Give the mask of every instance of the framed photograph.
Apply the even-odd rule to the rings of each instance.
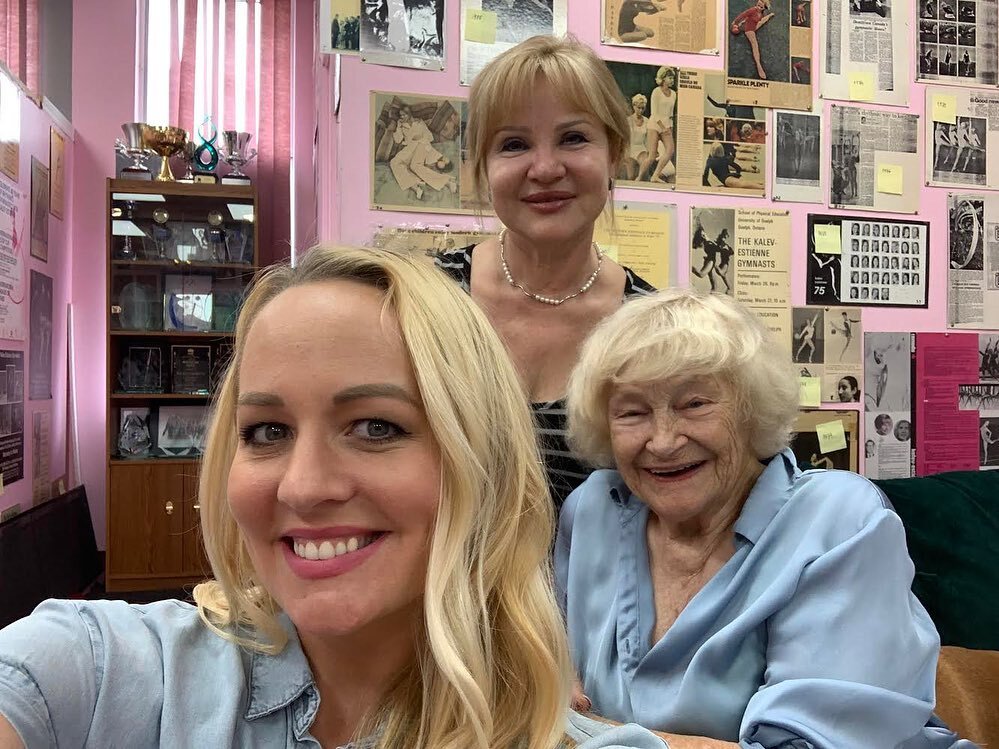
[[[158,454],[165,457],[196,456],[202,453],[206,434],[208,409],[202,406],[162,406],[158,409],[155,448]]]
[[[129,346],[122,358],[118,373],[118,384],[120,392],[131,393],[164,393],[164,387],[162,373],[162,352],[159,347]]]
[[[197,331],[211,331],[213,322],[213,304],[212,275],[190,275],[168,274],[164,280],[164,330]]]
[[[47,262],[48,258],[49,200],[49,169],[37,159],[32,156],[31,189],[31,233],[30,252],[31,256]]]
[[[929,222],[912,220],[809,214],[807,238],[807,276],[806,301],[808,305],[831,306],[895,307],[927,308],[928,304]],[[832,240],[817,241],[817,232],[832,233]]]
[[[50,127],[50,167],[49,210],[52,215],[61,220],[64,216],[65,192],[65,139],[57,128]]]
[[[208,395],[210,391],[210,384],[212,368],[211,345],[171,345],[171,392],[181,394]]]
[[[151,413],[149,408],[122,408],[120,412],[119,431],[117,446],[119,458],[141,458],[149,456],[152,445],[152,439],[150,427],[151,421]]]
[[[806,409],[799,412],[791,447],[799,466],[823,469],[832,469],[859,472],[858,444],[859,436],[858,430],[859,416],[858,411],[848,410],[832,410]],[[841,422],[846,442],[846,448],[822,450],[822,444],[819,438],[820,426],[838,421]]]

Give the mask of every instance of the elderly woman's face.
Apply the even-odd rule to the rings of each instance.
[[[257,580],[274,597],[305,638],[344,635],[364,631],[388,621],[400,624],[420,617],[429,542],[436,515],[441,477],[439,452],[422,407],[419,392],[396,321],[383,313],[383,295],[375,289],[346,280],[295,286],[268,303],[251,325],[239,369],[239,401],[236,417],[240,438],[228,477],[228,502],[252,561]]]
[[[698,523],[741,504],[748,489],[763,468],[750,449],[745,427],[737,420],[732,388],[711,376],[674,377],[657,383],[615,386],[608,401],[608,415],[611,443],[617,469],[631,490],[646,503],[661,521],[669,525]]]

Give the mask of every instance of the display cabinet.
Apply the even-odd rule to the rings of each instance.
[[[108,300],[107,349],[107,531],[106,586],[110,592],[174,588],[200,580],[209,573],[200,538],[197,492],[199,462],[205,436],[208,403],[231,350],[236,313],[258,263],[255,190],[251,186],[109,180],[107,187],[107,278]]]

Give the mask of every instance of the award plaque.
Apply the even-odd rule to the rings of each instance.
[[[120,458],[143,458],[149,455],[152,445],[152,440],[149,428],[150,422],[150,408],[121,408],[118,442],[118,452]]]
[[[163,393],[161,356],[161,349],[157,347],[129,346],[122,359],[117,376],[120,392],[131,393]]]
[[[197,395],[208,395],[210,391],[211,377],[211,347],[207,345],[172,345],[171,350],[171,384],[173,393]]]

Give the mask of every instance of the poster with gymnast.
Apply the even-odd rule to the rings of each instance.
[[[607,45],[634,46],[670,51],[719,55],[719,42],[718,5],[716,0],[602,0],[602,43]]]
[[[810,110],[812,106],[812,46],[813,39],[812,0],[729,0],[727,7],[727,21],[725,30],[727,59],[727,100],[735,104],[802,110]]]
[[[937,186],[961,186],[988,189],[999,189],[999,93],[970,88],[938,87],[926,89],[925,171],[927,184]],[[941,110],[948,110],[952,116],[944,117]]]

